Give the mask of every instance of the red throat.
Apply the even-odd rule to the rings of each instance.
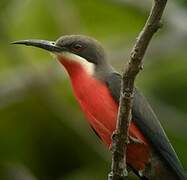
[[[115,121],[118,108],[118,107],[116,103],[113,99],[104,83],[101,82],[87,73],[85,69],[78,62],[72,61],[62,58],[59,59],[67,71],[70,77],[73,89],[75,96],[78,101],[90,124],[97,132],[105,144],[109,146],[111,142],[111,134],[115,128]],[[107,114],[110,117],[106,117]],[[106,99],[107,96],[107,101]]]
[[[115,130],[117,114],[118,110],[118,104],[114,100],[109,91],[105,83],[103,83],[90,75],[86,71],[82,65],[77,62],[60,57],[59,59],[60,63],[64,66],[68,73],[70,77],[74,93],[80,105],[90,124],[94,129],[105,144],[110,148],[111,142],[111,136],[114,130]],[[143,169],[149,157],[148,149],[148,143],[141,132],[136,126],[132,120],[129,131],[130,136],[135,138],[142,142],[142,144],[133,144],[128,145],[127,156],[127,162],[133,167],[138,170]]]

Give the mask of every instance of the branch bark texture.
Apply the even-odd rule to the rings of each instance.
[[[161,26],[161,22],[160,21],[167,2],[167,0],[154,0],[154,2],[149,16],[145,25],[140,33],[134,46],[131,52],[130,59],[127,65],[124,69],[122,76],[122,82],[119,107],[117,120],[116,129],[112,137],[112,162],[111,171],[108,176],[108,180],[124,180],[127,175],[126,164],[126,152],[128,141],[128,131],[131,119],[131,115],[133,100],[134,82],[137,75],[143,67],[143,58],[150,41],[153,36],[156,32]]]

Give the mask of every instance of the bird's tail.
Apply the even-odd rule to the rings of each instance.
[[[179,176],[177,176],[172,173],[165,172],[165,173],[154,175],[156,176],[149,175],[141,176],[137,176],[142,180],[168,180],[166,179],[171,180],[187,180],[187,174],[185,173],[184,173]]]
[[[163,161],[159,158],[158,157],[154,157],[151,162],[151,164],[147,165],[145,170],[142,175],[144,176],[138,178],[145,180],[187,180],[187,175],[183,169],[182,166],[177,170],[179,171],[174,170],[170,167]]]
[[[187,180],[187,175],[185,171],[183,171],[180,176],[180,180]]]

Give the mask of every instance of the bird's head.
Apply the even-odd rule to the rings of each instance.
[[[25,45],[32,46],[44,49],[56,55],[58,60],[64,65],[68,72],[69,71],[71,70],[73,65],[74,66],[84,68],[89,74],[93,74],[96,70],[100,71],[104,66],[108,68],[108,64],[106,60],[106,55],[104,50],[100,43],[94,39],[86,36],[80,35],[66,35],[68,36],[63,36],[58,39],[56,40],[58,41],[35,40],[31,39],[29,40],[22,40],[13,42],[13,44],[20,44]],[[75,72],[75,67],[74,70]]]

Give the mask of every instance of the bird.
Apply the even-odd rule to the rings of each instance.
[[[100,42],[91,37],[83,35],[63,35],[55,41],[33,39],[21,40],[13,42],[12,44],[24,45],[37,47],[48,51],[56,56],[56,58],[65,69],[70,79],[74,95],[90,126],[106,146],[110,150],[112,141],[111,136],[115,129],[116,125],[120,94],[122,76],[109,63],[107,54]],[[134,89],[134,97],[132,109],[132,120],[129,127],[129,142],[127,146],[127,162],[128,170],[133,172],[139,179],[146,180],[166,180],[167,177],[171,180],[187,180],[187,177],[178,157],[158,119],[147,100],[136,86]]]

